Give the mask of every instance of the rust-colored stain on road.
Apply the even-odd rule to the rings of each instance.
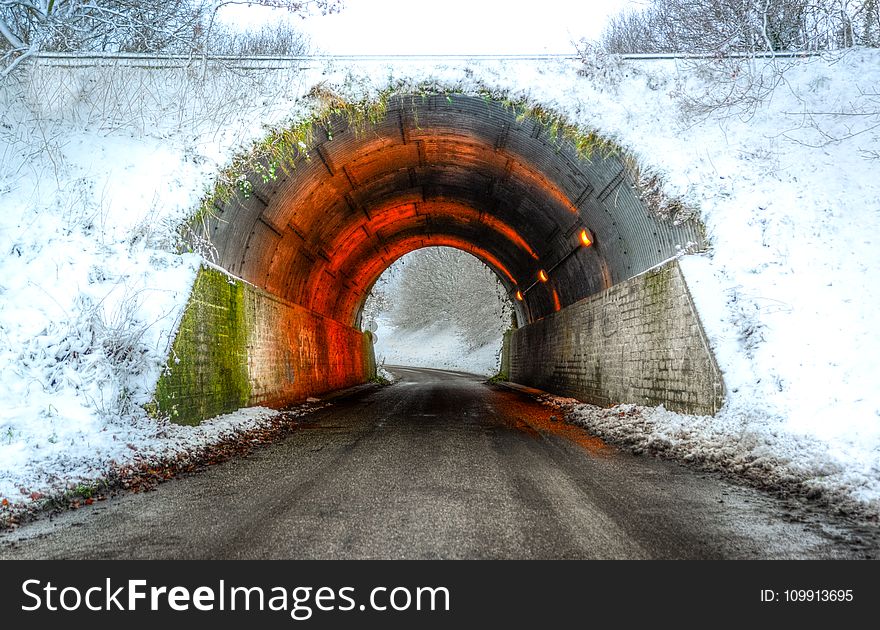
[[[535,438],[543,438],[548,435],[557,435],[579,445],[591,454],[599,456],[611,454],[611,448],[601,439],[581,427],[565,422],[563,412],[540,403],[527,394],[511,391],[511,396],[503,398],[499,405],[505,411],[506,424]]]

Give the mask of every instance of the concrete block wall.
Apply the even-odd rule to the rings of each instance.
[[[286,302],[254,286],[214,268],[203,267],[198,274],[165,368],[156,389],[154,406],[156,412],[182,424],[196,424],[205,419],[247,406],[259,405],[281,407],[312,396],[362,383],[376,375],[371,336],[293,304]]]
[[[679,412],[713,416],[723,404],[724,390],[723,380],[712,353],[677,261],[672,260],[517,330],[510,337],[510,381],[603,406],[621,403],[660,405]]]

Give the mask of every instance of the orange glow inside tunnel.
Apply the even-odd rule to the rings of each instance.
[[[458,167],[462,163],[468,163],[485,172],[497,172],[501,176],[518,180],[550,197],[572,214],[577,215],[578,211],[566,194],[541,171],[525,161],[500,153],[493,144],[487,144],[471,137],[464,137],[461,131],[456,130],[450,136],[450,129],[433,127],[424,124],[418,126],[418,138],[402,145],[390,145],[385,141],[364,139],[358,151],[359,156],[347,164],[346,169],[350,177],[358,183],[373,179],[380,172],[422,162],[430,163],[432,167],[442,169],[449,166]]]
[[[593,244],[593,240],[588,230],[583,228],[580,233],[580,241],[585,247],[589,247]]]
[[[319,154],[317,177],[302,180],[300,187],[289,189],[295,194],[280,196],[279,206],[266,214],[263,224],[284,241],[263,256],[268,268],[265,287],[325,316],[353,326],[371,287],[388,265],[413,250],[430,246],[450,246],[470,253],[492,268],[518,304],[527,301],[524,293],[516,293],[517,277],[526,281],[547,244],[549,222],[538,223],[522,220],[538,211],[580,213],[566,192],[537,166],[467,130],[427,124],[409,124],[407,119],[408,106],[388,135],[365,136],[353,144],[338,144],[329,140]],[[553,306],[548,294],[536,298],[548,308]],[[541,283],[550,280],[546,272],[541,270]]]
[[[355,248],[340,248],[330,260],[316,259],[311,266],[304,293],[310,298],[308,308],[326,314],[333,319],[353,325],[372,285],[389,265],[402,256],[416,249],[432,246],[449,246],[470,253],[489,266],[499,277],[508,289],[518,284],[508,265],[486,247],[473,243],[481,241],[479,232],[474,232],[474,236],[443,233],[437,226],[432,226],[432,231],[420,230],[415,234],[410,233],[394,234],[384,238],[379,235]]]
[[[337,255],[349,252],[381,231],[393,226],[397,230],[404,229],[409,224],[441,217],[446,218],[465,224],[482,225],[497,233],[516,246],[532,259],[537,260],[539,256],[535,251],[517,231],[493,215],[479,211],[468,205],[449,200],[433,200],[425,202],[414,202],[375,208],[370,211],[370,218],[360,215],[327,246],[327,250],[332,252],[336,271],[344,264],[344,256]]]
[[[557,291],[554,287],[552,290],[552,295],[554,306],[554,311],[560,311],[562,307],[559,296]]]
[[[509,289],[517,285],[517,281],[507,261],[520,266],[527,260],[536,260],[538,255],[533,247],[512,227],[492,214],[478,210],[468,204],[446,199],[400,203],[391,202],[354,214],[316,253],[304,279],[303,291],[308,307],[343,322],[354,323],[369,290],[384,270],[400,257],[416,249],[432,246],[448,246],[470,253],[490,267]],[[498,251],[506,253],[505,260],[499,258]]]
[[[238,194],[217,203],[217,212],[201,226],[216,248],[218,265],[282,300],[347,326],[356,327],[363,303],[374,283],[388,266],[410,251],[429,246],[450,246],[473,254],[496,273],[512,301],[518,324],[528,324],[625,279],[675,254],[673,243],[702,240],[698,228],[666,225],[642,208],[623,161],[611,154],[584,161],[570,142],[554,142],[540,117],[521,116],[504,102],[471,94],[417,94],[406,92],[390,96],[377,118],[358,124],[341,110],[315,126],[312,139],[278,179],[266,180],[256,172],[246,175],[254,190],[249,199]],[[610,244],[628,243],[625,251]]]
[[[360,280],[357,285],[370,288],[389,265],[401,257],[420,248],[436,246],[445,246],[455,248],[472,254],[490,267],[497,273],[504,276],[511,284],[515,284],[515,279],[506,266],[502,264],[499,259],[483,248],[459,237],[440,234],[433,234],[409,237],[387,244],[387,256],[372,259],[356,271],[355,277]]]

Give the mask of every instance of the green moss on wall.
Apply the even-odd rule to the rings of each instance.
[[[672,267],[666,266],[660,268],[648,271],[644,277],[644,282],[646,290],[651,297],[650,303],[652,304],[661,302],[668,299],[671,272]]]
[[[363,332],[363,351],[364,373],[365,379],[368,380],[375,379],[377,375],[377,366],[374,349],[373,336],[369,331]]]
[[[163,373],[157,385],[153,402],[146,408],[153,417],[166,417],[179,424],[195,425],[206,419],[251,405],[281,407],[327,391],[344,388],[375,378],[376,365],[372,336],[320,316],[294,304],[286,304],[257,288],[216,269],[205,267],[199,272]]]
[[[514,330],[510,329],[503,334],[501,358],[499,370],[499,374],[505,381],[509,377],[511,365],[511,340]]]
[[[199,272],[164,371],[157,385],[154,408],[158,414],[181,424],[197,424],[203,419],[234,411],[248,404],[251,391],[248,372],[248,328],[246,320],[245,289],[242,282],[234,280],[218,270],[202,268]]]

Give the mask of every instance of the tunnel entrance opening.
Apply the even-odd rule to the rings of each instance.
[[[452,247],[474,255],[496,275],[512,303],[518,328],[504,342],[511,379],[596,402],[669,402],[682,408],[716,410],[723,385],[676,263],[667,263],[661,275],[649,270],[685,252],[703,249],[703,226],[678,203],[665,201],[627,152],[595,132],[581,129],[539,105],[486,93],[466,94],[434,87],[409,91],[391,90],[356,105],[322,89],[313,90],[314,114],[300,123],[278,129],[233,162],[192,224],[210,244],[218,266],[199,276],[166,372],[157,389],[158,407],[197,420],[241,404],[284,405],[310,395],[362,382],[376,373],[371,336],[361,331],[363,309],[371,288],[386,268],[409,252],[432,246]],[[204,406],[205,398],[223,402]]]
[[[489,268],[469,253],[449,247],[430,247],[417,250],[402,257],[385,270],[371,290],[362,312],[362,329],[372,332],[377,364],[435,368],[491,376],[499,372],[504,333],[516,325],[512,302],[500,280]]]

